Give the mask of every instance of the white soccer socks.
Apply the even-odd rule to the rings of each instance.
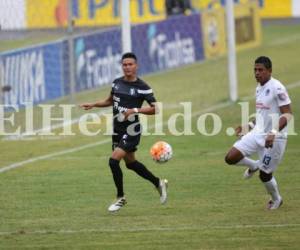
[[[252,177],[254,174],[259,168],[259,160],[253,160],[247,157],[244,157],[242,160],[237,163],[237,165],[248,166],[248,167],[245,171],[243,177],[245,178],[243,179],[248,179]]]
[[[251,171],[256,171],[258,168],[259,164],[259,160],[253,160],[247,157],[245,157],[235,165],[239,165],[248,166]]]
[[[267,191],[271,196],[272,199],[268,202],[268,209],[272,209],[271,210],[279,208],[282,204],[282,198],[279,193],[277,182],[275,178],[273,176],[271,180],[267,182],[263,182]]]
[[[167,194],[168,180],[164,179],[160,179],[159,186],[158,185],[157,189],[160,195],[160,200],[161,204],[165,204],[167,201]]]

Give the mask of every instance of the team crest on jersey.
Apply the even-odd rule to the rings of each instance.
[[[265,96],[268,96],[270,92],[270,89],[267,89],[265,93]]]
[[[279,100],[283,101],[286,100],[287,97],[285,93],[282,93],[278,94],[278,96]]]
[[[130,95],[135,95],[135,90],[136,89],[132,88],[130,90]]]

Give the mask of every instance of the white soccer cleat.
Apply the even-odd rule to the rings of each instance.
[[[117,199],[116,202],[115,202],[109,206],[108,211],[111,212],[115,212],[119,210],[127,203],[125,197],[121,197]]]
[[[275,201],[271,200],[268,202],[267,207],[269,210],[274,210],[279,208],[283,203],[283,201],[281,197],[280,199],[276,200]]]
[[[251,170],[250,168],[247,168],[244,173],[243,178],[246,179],[250,179],[255,173],[258,169],[257,167],[255,170]]]
[[[159,187],[157,189],[160,195],[160,200],[161,204],[165,204],[167,200],[167,192],[168,180],[166,179],[160,179],[159,183]]]

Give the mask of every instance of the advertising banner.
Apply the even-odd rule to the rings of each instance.
[[[11,91],[5,91],[1,101],[7,105],[23,105],[30,102],[36,104],[70,94],[70,63],[74,63],[75,77],[75,91],[77,92],[111,83],[114,79],[122,75],[121,60],[122,53],[121,30],[117,28],[107,31],[78,36],[74,38],[74,62],[70,62],[69,46],[67,40],[0,54],[0,88],[9,87]],[[139,75],[173,68],[192,63],[204,59],[204,52],[201,31],[200,15],[196,14],[189,16],[179,16],[163,21],[154,23],[137,25],[132,27],[132,47],[139,60]]]
[[[24,105],[27,103],[39,103],[48,100],[57,98],[63,95],[63,86],[62,75],[63,67],[61,58],[62,58],[61,48],[62,42],[41,46],[0,54],[0,79],[1,89],[5,86],[11,90],[2,93],[2,103],[6,105]]]
[[[203,36],[205,51],[205,56],[206,58],[210,58],[222,55],[226,52],[226,46],[225,23],[225,12],[223,8],[219,8],[221,9],[212,10],[208,10],[201,13],[202,24]]]
[[[72,0],[73,14],[76,27],[93,26],[106,26],[119,25],[121,21],[120,15],[121,11],[121,0]],[[67,4],[68,0],[27,0],[27,24],[28,28],[52,28],[66,26],[68,19],[68,6]],[[130,2],[131,19],[132,23],[142,23],[163,20],[165,17],[165,10],[164,1],[150,0],[135,0]]]
[[[144,74],[172,68],[195,62],[204,59],[203,42],[202,44],[201,33],[200,19],[199,15],[187,16],[171,18],[167,20],[155,23],[137,25],[132,27],[132,48],[139,60],[139,74]],[[122,76],[122,69],[120,63],[122,54],[121,33],[121,29],[115,29],[110,31],[77,37],[75,40],[75,56],[76,60],[75,64],[76,72],[76,91],[97,87],[110,83],[117,77]]]
[[[235,5],[235,24],[236,46],[237,50],[258,46],[261,41],[261,26],[258,7],[255,2],[250,3]],[[203,37],[205,50],[205,54],[206,58],[216,57],[222,55],[227,51],[226,38],[226,28],[225,26],[226,22],[225,13],[223,7],[218,9],[214,9],[203,11],[201,14],[202,21]]]
[[[100,86],[104,84],[110,83],[117,77],[121,76],[122,72],[120,64],[122,54],[121,37],[121,33],[120,29],[115,29],[110,31],[97,33],[86,36],[77,37],[74,42],[76,81],[76,91]]]
[[[142,74],[168,69],[196,62],[204,59],[204,52],[202,39],[201,24],[199,14],[187,16],[170,18],[164,21],[148,24],[137,25],[132,28],[132,47],[134,52],[139,56],[139,60],[142,62],[139,69]]]
[[[300,0],[233,0],[237,5],[239,4],[256,3],[259,8],[259,13],[262,18],[277,18],[300,17]],[[210,9],[216,10],[221,8],[225,6],[227,0],[191,0],[193,7],[201,11],[201,12]]]
[[[254,1],[252,3],[237,5],[235,7],[235,20],[236,46],[238,50],[246,48],[255,47],[260,45],[261,41],[261,25],[258,8]]]
[[[260,13],[261,17],[265,18],[292,17],[292,1],[294,0],[261,0],[260,3]]]

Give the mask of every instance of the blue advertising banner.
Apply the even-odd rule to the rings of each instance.
[[[120,28],[108,31],[75,38],[74,44],[76,81],[76,91],[98,87],[112,82],[117,77],[122,76],[122,71],[120,63],[122,47],[121,42],[121,33]]]
[[[196,62],[204,59],[204,53],[201,26],[201,22],[199,14],[194,14],[196,15],[174,17],[160,22],[134,26],[132,29],[132,46],[133,50],[138,56],[140,62],[139,72],[142,74],[168,69]]]
[[[2,86],[9,86],[10,90],[2,93],[2,103],[6,105],[25,105],[28,103],[32,103],[36,104],[48,100],[57,98],[63,95],[63,90],[62,71],[63,67],[61,58],[62,50],[62,42],[49,44],[0,54],[0,82]]]
[[[181,16],[168,19],[160,22],[141,25],[132,26],[132,48],[139,60],[139,74],[144,74],[177,67],[204,59],[204,54],[203,43],[201,33],[201,22],[199,14],[188,16]],[[122,70],[120,60],[122,55],[121,32],[119,28],[105,32],[92,34],[90,35],[77,37],[74,42],[75,55],[76,61],[76,91],[98,87],[111,82],[117,77],[122,76]]]
[[[70,67],[68,41],[62,41],[0,54],[0,82],[2,86],[10,86],[11,90],[4,92],[3,103],[7,105],[23,105],[30,102],[36,104],[70,94]],[[204,59],[204,55],[201,26],[201,20],[199,14],[187,16],[178,16],[159,22],[132,26],[132,48],[139,60],[139,75],[174,68]],[[122,75],[121,61],[122,49],[121,29],[117,29],[85,35],[74,38],[74,44],[75,88],[76,92],[101,86],[110,83],[116,78]]]

